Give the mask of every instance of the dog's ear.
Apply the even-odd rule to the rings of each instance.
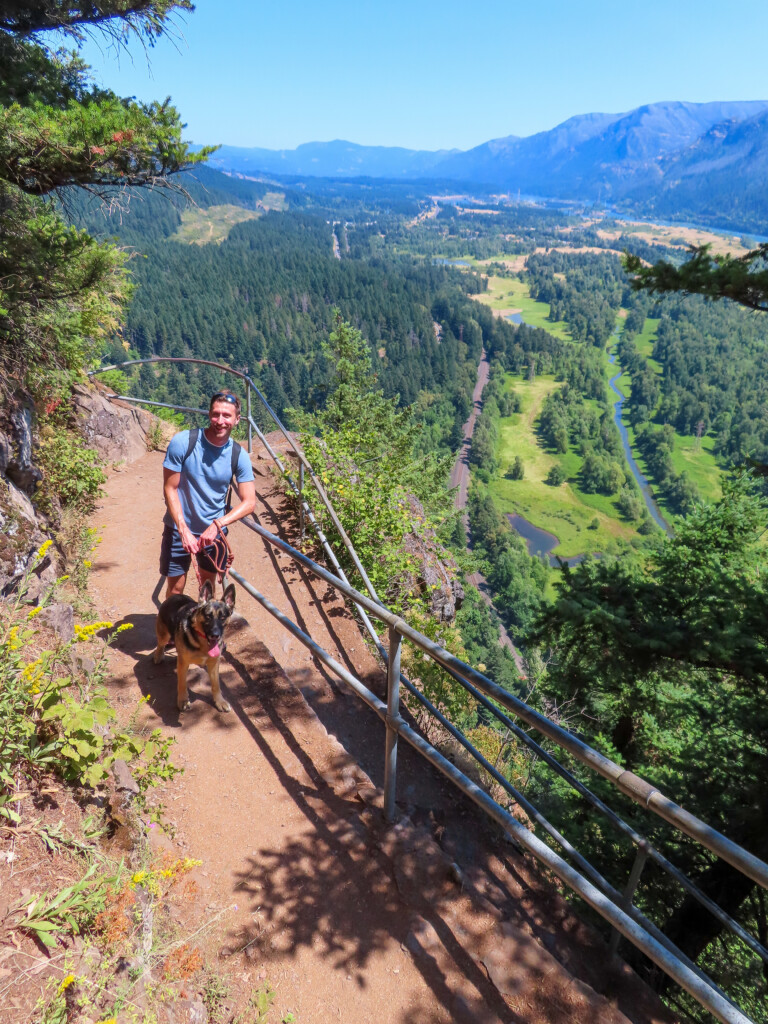
[[[200,593],[199,603],[205,603],[213,599],[213,590],[210,582],[206,580],[203,584]]]
[[[236,593],[234,584],[230,583],[225,590],[223,596],[223,600],[230,612],[233,610],[235,603],[235,595]]]

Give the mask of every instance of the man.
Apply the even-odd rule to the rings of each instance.
[[[226,512],[226,496],[233,473],[233,444],[230,435],[240,419],[240,401],[231,391],[222,391],[212,396],[209,408],[209,426],[198,434],[196,442],[190,451],[191,431],[184,431],[174,436],[169,445],[163,465],[166,511],[160,558],[160,573],[167,577],[166,598],[174,594],[183,594],[192,555],[196,557],[202,583],[209,581],[214,588],[218,569],[210,558],[219,530],[251,513],[255,506],[255,487],[252,466],[245,450],[240,449],[234,474],[240,502]]]

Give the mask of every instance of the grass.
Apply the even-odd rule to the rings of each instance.
[[[288,203],[284,193],[280,192],[267,192],[259,203],[266,211],[273,210],[278,212],[282,212],[288,209]]]
[[[490,276],[488,280],[488,291],[474,297],[479,301],[484,303],[494,310],[521,310],[523,321],[530,326],[544,329],[556,337],[566,341],[572,341],[569,329],[563,321],[550,321],[550,304],[531,299],[529,285],[512,278]]]
[[[682,435],[676,432],[674,436],[674,448],[671,459],[674,470],[678,473],[686,472],[688,476],[697,487],[702,498],[707,501],[717,500],[721,495],[721,480],[723,471],[713,451],[715,439],[707,435],[699,441],[694,437]],[[625,412],[623,419],[634,456],[642,473],[653,483],[653,477],[641,453],[635,444],[634,431]],[[675,515],[667,506],[660,492],[653,486],[654,498],[668,520]]]
[[[182,212],[182,224],[169,240],[186,244],[195,244],[200,245],[213,243],[219,244],[226,239],[232,227],[238,223],[254,219],[261,215],[258,211],[248,210],[238,206],[226,204],[227,205],[212,206],[207,209],[195,208],[187,209]]]
[[[660,363],[652,358],[652,353],[660,319],[646,318],[642,332],[634,337],[635,345],[639,353],[646,358],[650,367],[659,375],[663,374],[663,369]]]
[[[603,495],[587,494],[580,491],[576,483],[583,459],[572,449],[563,455],[551,454],[545,450],[537,434],[535,425],[546,396],[563,385],[551,375],[540,375],[532,383],[508,374],[505,381],[505,389],[517,392],[522,400],[522,412],[500,421],[497,455],[500,465],[499,475],[489,485],[495,502],[502,513],[519,513],[536,526],[555,534],[560,542],[552,553],[570,557],[588,551],[594,552],[614,549],[617,540],[629,541],[635,534],[634,529],[617,518],[612,498]],[[505,474],[517,454],[522,458],[525,469],[524,479],[519,481],[507,480]],[[567,473],[567,480],[556,488],[544,482],[551,468],[559,463]],[[597,530],[587,529],[595,517],[599,521]]]
[[[694,437],[682,435],[676,432],[674,438],[674,449],[671,457],[674,470],[678,473],[686,472],[706,501],[718,500],[721,493],[720,481],[722,470],[713,451],[715,439],[707,435],[700,440]],[[647,360],[650,367],[660,376],[664,369],[651,355],[659,323],[658,319],[647,318],[642,332],[634,338],[637,349]],[[630,447],[642,472],[649,480],[653,480],[643,457],[636,445],[634,432],[629,421],[626,404],[623,409],[622,421],[627,430]],[[630,394],[630,377],[624,372],[615,383],[627,398]],[[659,491],[654,487],[654,497],[667,518],[673,514],[668,509]],[[616,371],[605,360],[610,376]]]
[[[638,222],[618,221],[620,226],[618,230],[607,230],[598,228],[598,234],[609,239],[615,239],[621,234],[638,234],[647,236],[648,242],[675,247],[710,244],[713,254],[731,253],[736,256],[743,254],[746,250],[738,235],[728,235],[700,228],[694,228],[682,225],[662,225],[650,222]]]

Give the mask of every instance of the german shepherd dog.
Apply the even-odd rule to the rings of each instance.
[[[231,706],[221,697],[219,679],[219,662],[223,647],[223,632],[235,605],[235,588],[232,583],[225,589],[222,600],[214,600],[211,585],[206,580],[201,591],[199,603],[187,595],[172,595],[164,601],[159,610],[156,621],[157,646],[153,654],[154,664],[160,664],[163,660],[165,647],[172,638],[175,643],[177,654],[177,706],[180,711],[187,711],[191,705],[188,697],[187,678],[189,668],[191,664],[205,665],[211,684],[213,700],[219,712],[230,712]]]

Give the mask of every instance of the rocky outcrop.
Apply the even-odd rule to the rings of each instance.
[[[26,571],[35,553],[47,537],[47,521],[37,513],[30,499],[38,482],[43,474],[33,461],[33,426],[34,406],[28,395],[17,392],[3,410],[0,419],[0,595],[5,595],[14,589],[18,581]],[[50,558],[45,558],[35,569],[28,582],[27,599],[34,600],[55,580],[55,570]]]
[[[414,530],[405,537],[404,550],[418,559],[420,566],[415,583],[417,589],[428,594],[431,614],[440,622],[451,622],[461,606],[464,596],[458,568],[450,553],[440,544],[433,531],[422,527],[417,534]],[[425,519],[424,509],[415,497],[410,496],[409,501],[412,520],[421,522]]]
[[[77,424],[87,443],[97,450],[104,463],[123,462],[131,463],[147,452],[149,438],[162,423],[153,415],[126,402],[108,399],[106,390],[97,384],[75,386],[72,397]]]
[[[44,475],[35,462],[35,410],[33,400],[25,392],[17,392],[0,412],[0,596],[5,596],[17,590],[21,579],[29,569],[40,546],[52,532],[54,526],[35,507],[32,500],[38,483]],[[75,385],[72,397],[74,418],[86,444],[96,449],[104,466],[119,462],[131,463],[145,453],[153,436],[162,444],[165,425],[151,414],[122,402],[113,402],[106,397],[107,391],[98,385]],[[52,552],[33,567],[27,582],[24,600],[33,604],[43,597],[55,581],[57,574]]]

